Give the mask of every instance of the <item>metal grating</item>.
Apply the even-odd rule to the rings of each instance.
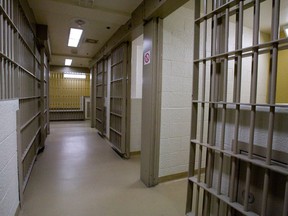
[[[192,106],[192,120],[189,174],[186,209],[186,215],[276,215],[288,216],[288,194],[287,129],[283,130],[283,135],[277,131],[284,123],[288,114],[288,106],[276,103],[276,83],[278,71],[278,63],[279,50],[287,49],[288,39],[280,37],[279,31],[280,5],[280,0],[255,1],[247,0],[235,0],[229,1],[217,0],[211,1],[210,0],[195,1],[194,60]],[[266,2],[270,3],[271,17],[271,24],[270,39],[264,42],[260,41],[260,16]],[[259,102],[259,93],[258,88],[262,83],[258,80],[265,75],[263,70],[258,70],[265,62],[269,62],[267,84],[268,82],[266,102]],[[252,10],[253,22],[250,38],[251,43],[247,45],[243,43],[247,37],[244,22],[250,9]],[[263,55],[269,55],[264,62]],[[232,38],[231,30],[233,26],[234,33]],[[244,98],[246,89],[248,97]],[[251,66],[247,71],[247,63]]]

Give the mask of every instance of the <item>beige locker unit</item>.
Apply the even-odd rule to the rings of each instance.
[[[18,126],[18,160],[20,192],[21,197],[27,183],[34,163],[39,150],[44,147],[44,143],[49,125],[47,115],[47,87],[47,79],[49,71],[47,56],[44,48],[41,48],[37,42],[35,22],[27,17],[30,12],[26,10],[27,6],[25,1],[11,0],[2,0],[0,3],[0,100],[11,99],[19,99]]]
[[[186,212],[187,215],[250,215],[275,215],[288,216],[288,164],[287,132],[288,108],[287,104],[276,104],[276,83],[278,72],[278,55],[280,50],[287,50],[288,40],[280,37],[280,23],[281,3],[287,2],[278,0],[254,0],[236,0],[228,1],[216,0],[212,1],[204,0],[195,2],[194,49],[194,62],[192,98],[192,121],[189,172]],[[272,34],[266,42],[260,41],[261,35],[261,17],[265,16],[269,18],[271,13],[269,32]],[[259,100],[259,93],[265,93],[263,102]],[[248,21],[252,26],[250,30],[246,26]],[[261,79],[268,73],[266,82]],[[262,66],[268,62],[267,71]],[[259,88],[264,85],[265,89],[259,92]],[[267,59],[263,60],[264,55],[268,55]],[[207,51],[211,48],[211,52]]]
[[[110,141],[115,149],[121,154],[125,156],[129,155],[129,145],[126,141],[126,118],[127,106],[126,108],[127,100],[127,63],[128,47],[127,43],[124,43],[111,52],[111,70],[110,93]]]
[[[105,84],[104,83],[105,65],[105,61],[106,60],[102,59],[101,60],[97,62],[96,81],[96,128],[103,137],[105,124],[104,113],[104,88]]]

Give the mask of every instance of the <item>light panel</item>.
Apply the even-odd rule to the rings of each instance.
[[[71,66],[72,62],[72,59],[65,59],[65,66]]]
[[[78,74],[68,73],[64,73],[64,78],[80,79],[86,79],[86,74]]]
[[[68,45],[70,47],[77,47],[81,38],[81,36],[83,32],[83,30],[82,29],[70,28],[70,31]]]

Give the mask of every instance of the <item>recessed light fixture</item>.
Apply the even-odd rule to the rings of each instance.
[[[65,66],[71,66],[72,62],[72,59],[65,59]]]
[[[64,78],[80,79],[86,79],[86,74],[80,73],[64,73]]]
[[[70,47],[77,47],[81,38],[81,36],[83,32],[83,30],[82,29],[70,28],[70,31],[68,45]]]
[[[286,37],[288,37],[288,24],[284,26],[283,25],[284,32]]]

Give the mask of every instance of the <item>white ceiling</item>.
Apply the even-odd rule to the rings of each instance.
[[[72,66],[83,67],[88,67],[91,59],[104,44],[116,31],[120,26],[124,24],[130,19],[130,15],[143,0],[28,0],[30,6],[34,12],[37,23],[48,25],[49,34],[52,54],[50,65],[64,65],[65,58],[72,58],[73,60]],[[84,20],[86,23],[81,27],[85,30],[78,48],[71,48],[67,46],[68,40],[68,36],[70,27],[79,27],[75,21],[79,19]],[[260,30],[269,33],[271,28],[271,15],[272,1],[268,0],[261,4]],[[288,0],[282,0],[281,3],[280,26],[288,24]],[[244,25],[253,28],[253,8],[245,11],[244,18]],[[98,40],[97,44],[84,43],[86,38]],[[185,6],[193,8],[193,1],[190,0]],[[110,26],[110,30],[106,28]]]
[[[40,24],[48,25],[52,56],[50,64],[63,66],[65,58],[73,58],[72,66],[83,67],[89,67],[89,62],[96,53],[121,25],[125,24],[130,19],[130,15],[143,0],[28,0],[30,6],[34,13],[37,23]],[[83,20],[86,22],[81,28],[85,29],[78,48],[72,48],[67,46],[70,27],[80,27],[75,21],[79,19]],[[86,38],[98,40],[98,44],[85,43]],[[110,26],[110,30],[106,28]]]

